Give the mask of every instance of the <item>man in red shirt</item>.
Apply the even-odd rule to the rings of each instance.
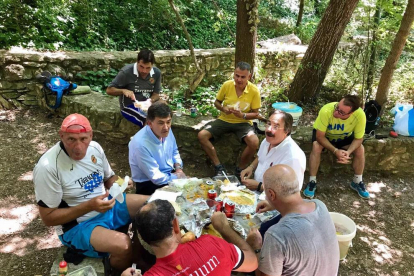
[[[211,219],[214,228],[223,236],[224,240],[210,235],[203,235],[197,239],[183,244],[181,242],[181,234],[178,220],[175,216],[175,211],[173,206],[167,200],[155,200],[142,207],[135,217],[136,226],[141,238],[151,246],[157,258],[155,265],[143,275],[146,276],[168,276],[177,275],[181,276],[192,275],[204,275],[215,276],[230,275],[232,271],[248,272],[257,269],[258,263],[255,254],[251,247],[231,228],[224,213],[218,212],[214,213]],[[122,276],[130,276],[135,274],[134,269],[130,268],[122,272]]]

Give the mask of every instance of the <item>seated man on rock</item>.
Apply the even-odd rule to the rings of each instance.
[[[302,199],[295,172],[287,165],[276,165],[266,171],[263,178],[263,184],[266,195],[267,201],[263,201],[258,204],[259,212],[275,209],[279,211],[283,217],[279,222],[268,229],[262,243],[262,237],[257,230],[251,230],[247,238],[247,242],[257,253],[259,267],[255,276],[278,275],[300,275],[304,276],[325,275],[337,275],[339,264],[339,247],[334,224],[324,203],[318,200],[306,200]]]
[[[256,134],[251,120],[257,118],[259,110],[261,106],[261,100],[259,91],[257,87],[249,81],[251,77],[251,68],[249,64],[245,62],[239,62],[236,66],[234,73],[234,80],[226,81],[222,86],[216,97],[215,106],[221,113],[218,119],[207,125],[204,129],[199,132],[198,137],[202,147],[215,166],[215,175],[222,175],[226,171],[223,165],[221,164],[216,151],[210,139],[217,139],[225,133],[235,133],[238,139],[247,145],[243,152],[238,166],[234,174],[239,178],[241,170],[245,168],[253,158],[259,144],[259,140]]]
[[[365,132],[366,118],[364,111],[360,107],[360,100],[358,96],[352,95],[347,95],[338,102],[334,102],[326,104],[322,107],[314,124],[313,137],[312,136],[313,145],[309,162],[309,170],[310,178],[305,190],[303,191],[303,195],[309,198],[314,198],[317,184],[316,177],[320,163],[322,150],[325,149],[332,152],[337,158],[337,163],[346,164],[350,162],[351,154],[354,156],[352,164],[354,171],[354,177],[350,187],[358,193],[361,198],[368,199],[370,195],[369,194],[362,179],[365,163],[365,159],[364,146],[362,145]]]
[[[224,240],[220,238],[210,235],[203,235],[195,240],[182,243],[179,221],[175,215],[175,210],[171,203],[165,200],[155,200],[142,207],[135,217],[136,227],[143,241],[149,244],[154,252],[157,259],[155,265],[144,274],[145,276],[160,275],[202,275],[217,276],[230,275],[232,271],[248,272],[257,269],[257,260],[254,252],[244,239],[239,236],[230,226],[224,213],[218,212],[213,214],[211,221],[215,229],[223,236]],[[122,272],[122,276],[131,276],[135,273],[134,269],[130,268]]]
[[[59,133],[61,140],[43,155],[34,168],[33,177],[36,199],[39,209],[39,213],[42,220],[47,226],[55,226],[56,232],[62,243],[77,252],[89,257],[106,257],[109,253],[111,266],[117,269],[122,270],[131,265],[131,240],[128,235],[114,230],[131,223],[131,218],[149,197],[140,195],[124,195],[125,199],[122,204],[110,197],[108,191],[118,178],[113,171],[101,146],[96,142],[91,140],[93,135],[91,126],[87,118],[79,114],[71,114],[63,120]]]
[[[166,186],[170,180],[180,178],[184,178],[185,174],[182,170],[182,161],[178,149],[175,138],[171,129],[172,113],[171,108],[165,103],[160,101],[151,105],[148,110],[147,121],[147,125],[135,134],[129,144],[129,162],[131,169],[132,179],[136,186],[136,194],[152,195],[156,189]]]
[[[265,133],[266,137],[261,144],[256,159],[245,169],[241,173],[241,181],[248,189],[256,191],[263,191],[263,187],[262,185],[264,172],[270,167],[280,164],[284,164],[290,166],[294,171],[298,180],[299,189],[302,188],[303,179],[306,166],[306,157],[304,152],[290,136],[293,122],[293,118],[290,114],[280,110],[275,110],[270,116],[266,126]],[[254,179],[250,179],[254,172]]]
[[[129,121],[141,127],[145,125],[147,113],[140,107],[134,104],[135,101],[151,101],[152,103],[157,101],[162,90],[161,83],[161,71],[157,68],[153,66],[155,62],[155,57],[152,51],[143,48],[138,54],[136,63],[125,65],[119,72],[113,81],[109,85],[106,91],[108,95],[119,96],[119,101],[122,115]]]

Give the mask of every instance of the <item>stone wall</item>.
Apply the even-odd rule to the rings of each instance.
[[[10,51],[0,50],[0,106],[8,109],[16,107],[39,105],[36,88],[40,86],[34,77],[39,73],[46,70],[53,74],[60,75],[69,80],[77,81],[76,77],[78,73],[85,75],[87,71],[107,70],[111,68],[118,70],[126,64],[135,62],[137,53],[131,52],[41,52],[15,49]],[[298,45],[279,45],[272,50],[262,49],[257,49],[257,56],[261,75],[279,79],[286,73],[293,75],[308,46]],[[174,90],[190,82],[194,76],[196,72],[189,50],[174,50],[172,51],[155,51],[156,65],[163,74],[163,85]],[[202,84],[206,86],[213,83],[220,83],[229,78],[234,70],[234,48],[221,48],[223,49],[196,50],[196,55],[202,69],[207,72]],[[342,43],[337,52],[352,51],[359,44]]]
[[[127,144],[132,136],[138,131],[138,127],[133,125],[124,119],[120,114],[117,98],[106,96],[92,91],[92,94],[63,97],[62,107],[58,109],[58,114],[62,117],[75,112],[80,113],[88,117],[96,135],[102,135],[107,139],[116,143]],[[412,166],[414,162],[414,139],[407,137],[399,137],[398,139],[390,138],[378,140],[374,139],[365,141],[364,145],[366,149],[366,171],[393,174],[413,174]],[[180,152],[184,161],[185,167],[189,167],[193,170],[202,171],[202,175],[211,175],[213,171],[213,166],[203,151],[197,139],[197,134],[204,125],[214,118],[206,116],[199,116],[194,118],[184,115],[178,118],[174,115],[172,128],[178,144]],[[232,174],[243,147],[233,134],[229,134],[214,143],[221,161]],[[333,154],[327,152],[322,155],[320,171],[324,173],[329,173],[336,170],[352,171],[352,165],[340,165],[335,162]],[[308,127],[301,127],[293,137],[304,151],[308,157],[312,147],[312,129]],[[265,137],[259,136],[260,140]],[[384,134],[388,132],[385,129]]]

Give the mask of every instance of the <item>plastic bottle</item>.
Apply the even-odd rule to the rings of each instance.
[[[61,261],[59,264],[59,270],[58,275],[61,276],[67,275],[68,270],[67,263],[65,261]]]
[[[181,116],[182,114],[182,104],[181,102],[177,102],[176,116]]]
[[[197,116],[197,110],[193,105],[190,110],[190,115],[193,119],[194,118]]]

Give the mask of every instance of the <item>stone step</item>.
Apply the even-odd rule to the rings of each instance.
[[[68,263],[68,273],[70,273],[82,268],[86,266],[91,266],[93,267],[95,271],[97,276],[104,276],[104,268],[103,263],[101,258],[90,258],[86,257],[79,265],[75,265],[71,263]],[[59,251],[50,271],[50,276],[58,276],[59,263],[63,260],[63,254],[67,251],[67,247],[63,246]]]

